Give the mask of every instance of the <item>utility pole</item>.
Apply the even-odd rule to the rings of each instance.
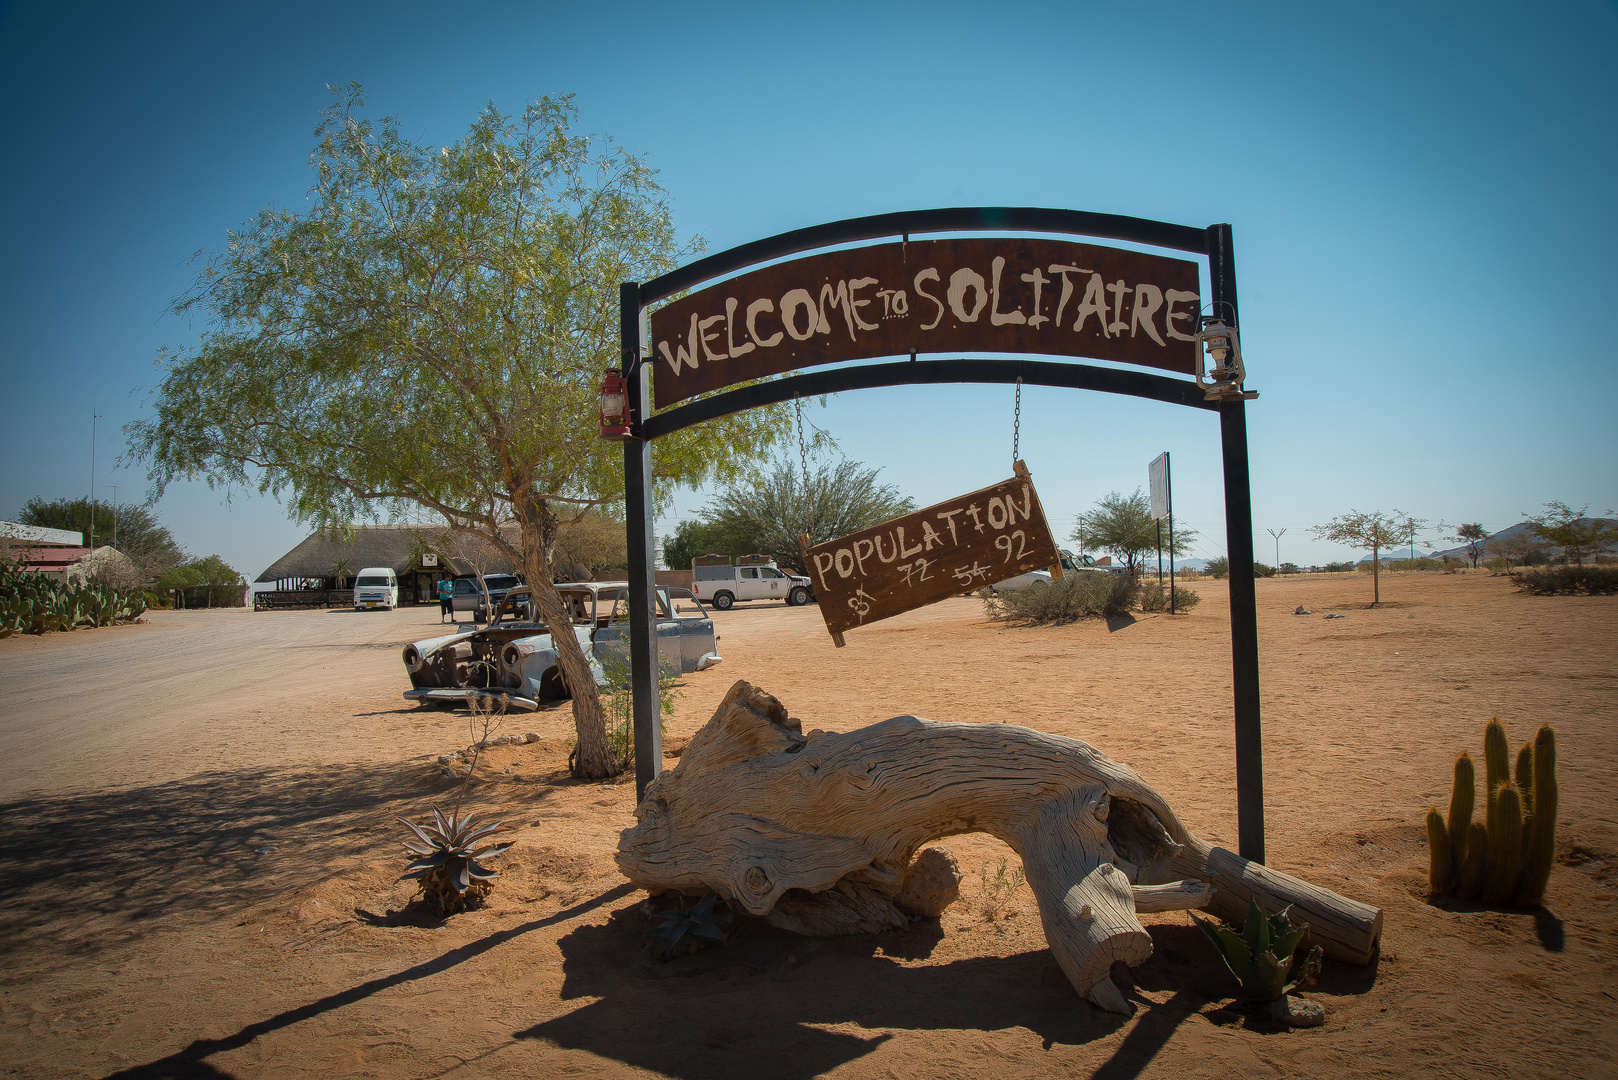
[[[1288,530],[1283,527],[1278,534],[1274,529],[1266,529],[1275,540],[1275,547],[1276,569],[1278,573],[1280,569],[1279,548],[1279,538]]]
[[[92,454],[89,498],[90,518],[90,531],[86,539],[86,547],[94,549],[94,518],[95,508],[94,491],[96,486],[95,481],[95,457],[96,427],[98,420],[103,417],[92,407]]]
[[[113,523],[112,546],[116,549],[117,537],[117,516],[118,508],[117,491],[124,485],[103,485],[103,487],[113,491]]]

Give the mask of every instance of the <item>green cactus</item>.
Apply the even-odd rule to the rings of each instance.
[[[1485,824],[1492,838],[1495,832],[1495,798],[1497,789],[1503,784],[1508,783],[1510,778],[1510,759],[1509,742],[1504,726],[1495,716],[1487,723],[1484,734],[1485,782]]]
[[[1466,858],[1459,868],[1454,894],[1459,898],[1469,900],[1477,897],[1482,887],[1488,851],[1488,833],[1483,823],[1473,822],[1468,831]]]
[[[1549,725],[1542,725],[1537,732],[1533,746],[1534,806],[1528,829],[1523,881],[1516,903],[1522,906],[1536,906],[1542,904],[1555,854],[1555,836],[1559,794],[1556,775],[1556,753],[1554,729]]]
[[[1508,782],[1501,785],[1496,794],[1496,808],[1493,827],[1488,836],[1488,858],[1482,894],[1483,902],[1492,905],[1501,905],[1511,902],[1518,890],[1522,848],[1522,809],[1520,795],[1515,785]]]
[[[1439,896],[1450,892],[1454,886],[1456,871],[1454,855],[1443,817],[1435,807],[1428,810],[1426,823],[1430,854],[1430,895]]]
[[[1516,759],[1514,773],[1514,782],[1519,791],[1525,812],[1531,812],[1533,805],[1533,743],[1525,743],[1519,750]]]
[[[1454,767],[1454,777],[1446,829],[1449,836],[1454,866],[1457,873],[1466,858],[1475,797],[1475,769],[1470,755],[1463,751],[1456,760]]]

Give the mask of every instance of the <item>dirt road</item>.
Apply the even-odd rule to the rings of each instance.
[[[816,943],[750,923],[730,946],[667,965],[644,956],[645,918],[610,860],[619,831],[632,821],[633,785],[567,780],[567,709],[521,717],[512,729],[539,731],[541,743],[491,751],[468,798],[518,827],[490,907],[442,922],[426,916],[399,875],[400,815],[457,797],[432,758],[467,742],[463,720],[405,705],[401,645],[438,632],[437,611],[162,614],[146,626],[0,641],[0,1068],[6,1076],[676,1076],[1181,1076],[1270,1075],[1567,1077],[1609,1071],[1618,1047],[1618,604],[1607,598],[1527,598],[1489,576],[1390,575],[1377,610],[1362,579],[1264,580],[1259,588],[1270,863],[1387,910],[1383,955],[1371,969],[1331,966],[1310,994],[1329,1008],[1325,1029],[1283,1033],[1233,1006],[1233,987],[1185,915],[1147,916],[1157,952],[1137,973],[1139,1013],[1129,1020],[1099,1013],[1077,999],[1046,950],[1030,896],[991,884],[1006,849],[981,835],[949,839],[970,875],[965,896],[938,922],[871,937]],[[737,677],[776,694],[807,726],[846,730],[903,712],[940,720],[1017,722],[1086,740],[1138,769],[1203,837],[1231,842],[1235,831],[1228,634],[1223,584],[1208,582],[1195,613],[1019,630],[986,622],[977,601],[957,599],[851,634],[834,650],[814,608],[742,607],[717,615],[724,664],[684,678],[670,740],[694,732]],[[1545,908],[1534,912],[1426,904],[1422,811],[1447,798],[1450,763],[1497,713],[1519,743],[1547,720],[1559,731],[1562,853]]]

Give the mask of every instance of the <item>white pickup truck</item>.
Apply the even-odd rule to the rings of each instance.
[[[705,561],[713,556],[693,560],[693,575],[692,590],[696,598],[720,610],[729,610],[736,602],[754,600],[781,600],[791,605],[800,606],[807,604],[813,596],[810,578],[784,573],[772,561],[744,559],[741,565],[730,565],[728,558],[722,563]]]

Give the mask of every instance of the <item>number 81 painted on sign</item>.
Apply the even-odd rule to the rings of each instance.
[[[1018,529],[1007,534],[996,537],[995,546],[1005,552],[1005,562],[1011,562],[1013,558],[1020,559],[1026,557],[1026,536],[1023,530]],[[1012,537],[1017,538],[1018,542],[1015,556],[1013,552]]]

